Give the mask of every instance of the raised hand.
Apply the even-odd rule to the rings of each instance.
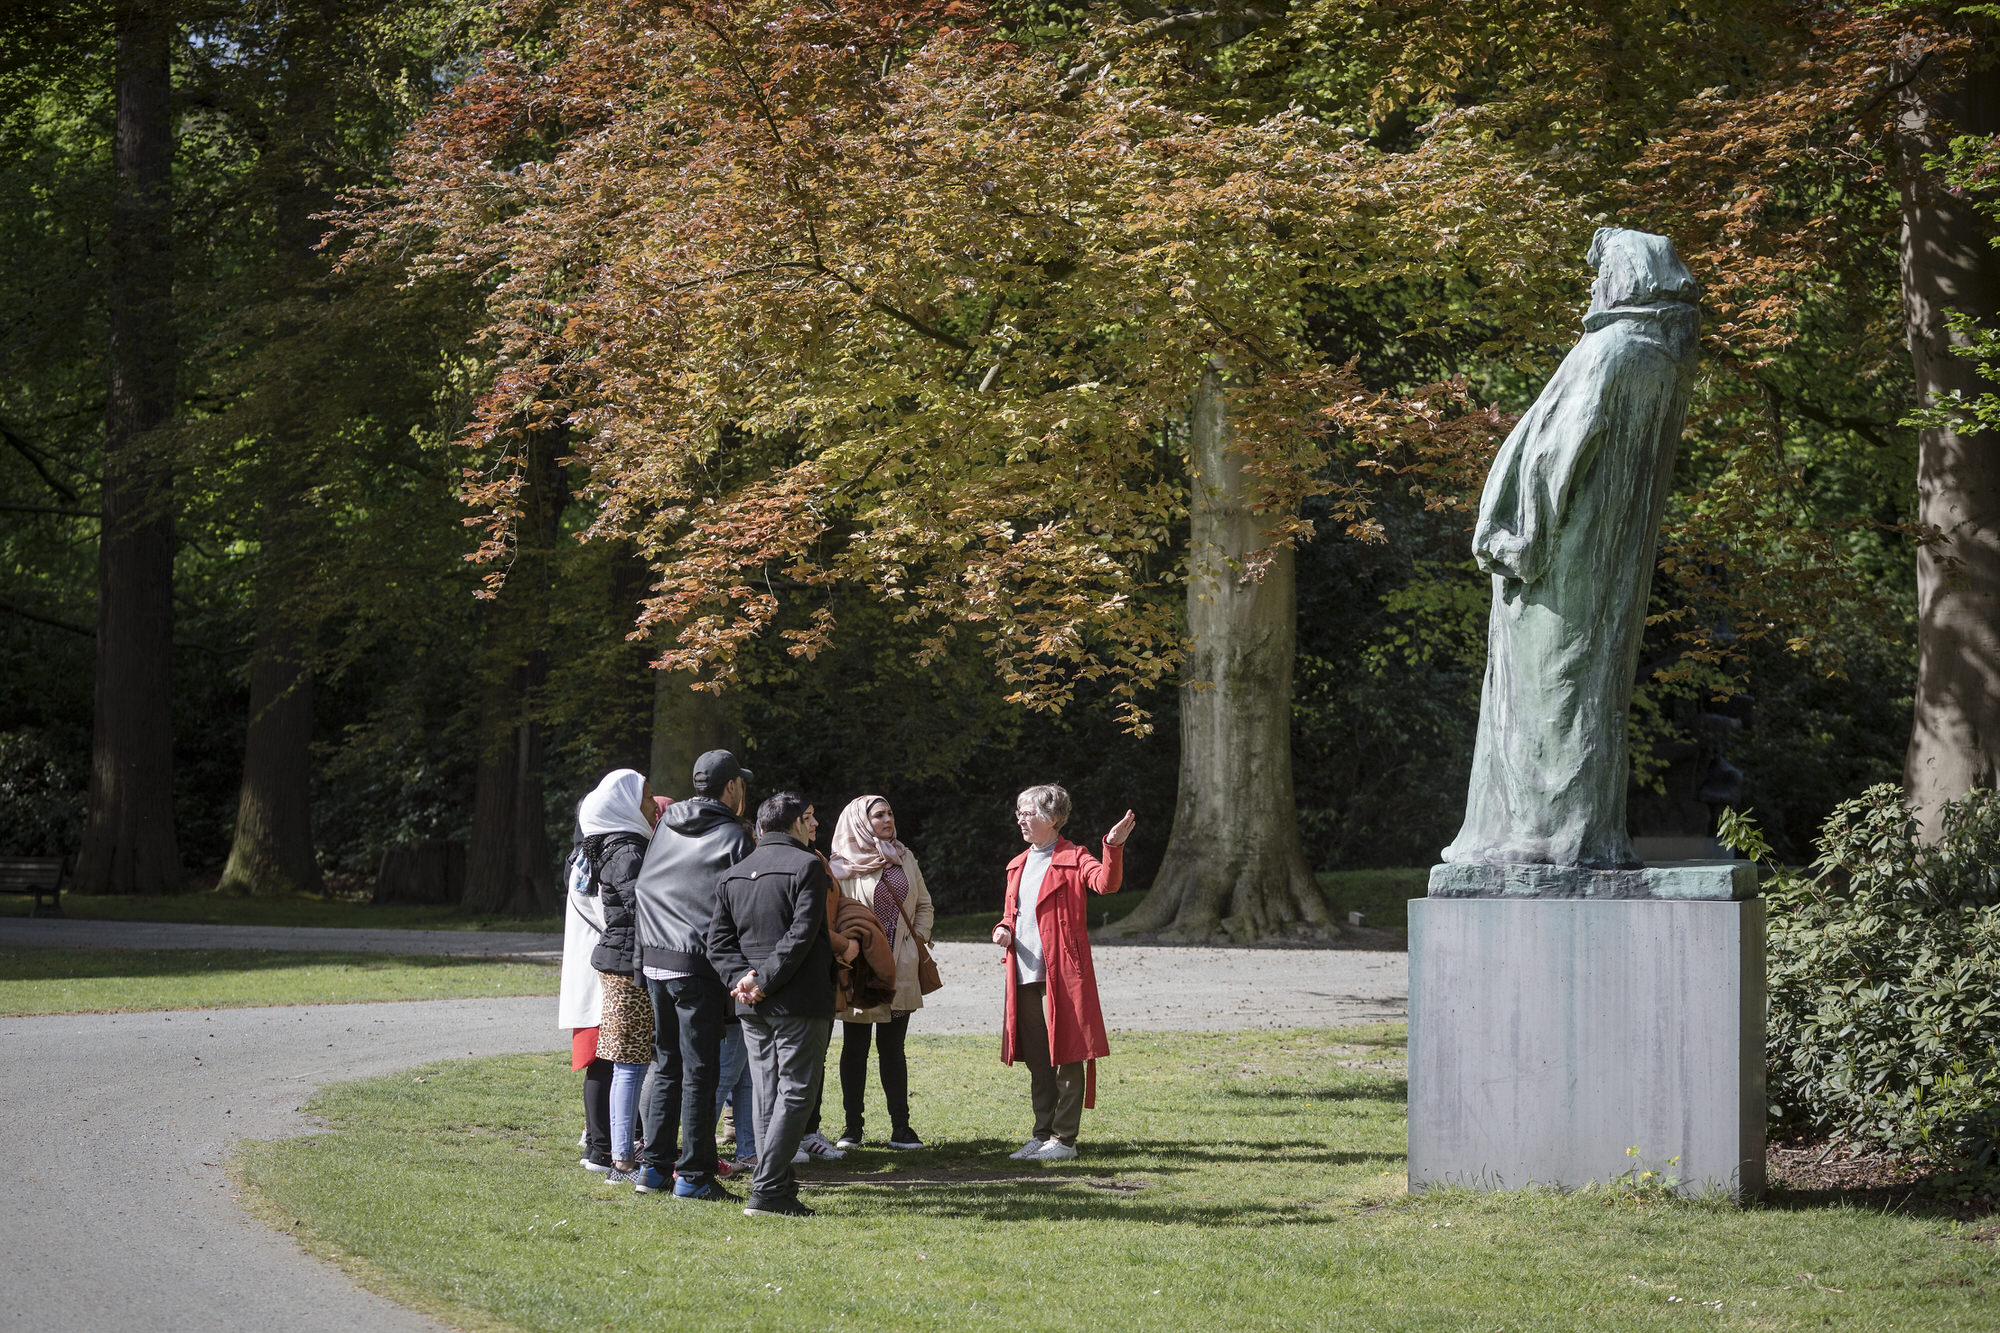
[[[1136,823],[1136,814],[1129,809],[1105,836],[1105,843],[1115,846],[1122,846],[1129,836]]]

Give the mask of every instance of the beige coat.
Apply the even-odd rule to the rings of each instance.
[[[886,1022],[897,1015],[914,1011],[924,1006],[919,982],[917,945],[909,929],[899,917],[894,950],[896,973],[896,991],[893,1003],[863,1010],[845,1009],[838,1016],[842,1021],[856,1023]],[[909,853],[902,865],[911,887],[902,909],[916,928],[916,934],[928,944],[936,913],[914,853]],[[842,895],[873,908],[875,890],[880,878],[879,872],[864,874],[838,881]]]

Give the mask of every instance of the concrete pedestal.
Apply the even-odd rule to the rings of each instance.
[[[1604,1183],[1640,1167],[1679,1176],[1683,1193],[1722,1191],[1751,1198],[1764,1190],[1765,1123],[1764,1048],[1764,903],[1718,896],[1702,899],[1431,897],[1410,902],[1409,1179],[1412,1190],[1445,1183],[1490,1189]]]

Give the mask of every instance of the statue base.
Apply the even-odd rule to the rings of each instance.
[[[1689,1196],[1719,1191],[1754,1198],[1765,1186],[1765,988],[1764,905],[1760,899],[1620,898],[1580,891],[1564,895],[1418,899],[1409,903],[1409,1183],[1412,1190],[1445,1184],[1492,1190],[1532,1186],[1581,1187],[1652,1171]],[[1455,874],[1476,867],[1440,866],[1432,875]]]
[[[1433,898],[1514,898],[1711,900],[1732,901],[1755,897],[1759,880],[1755,863],[1747,860],[1688,860],[1659,862],[1632,869],[1604,870],[1542,864],[1440,863],[1431,869],[1427,894]]]

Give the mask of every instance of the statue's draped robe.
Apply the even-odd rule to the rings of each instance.
[[[1641,290],[1637,302],[1592,309],[1583,336],[1503,445],[1484,487],[1474,542],[1476,560],[1494,577],[1488,660],[1464,825],[1442,858],[1447,862],[1526,863],[1612,867],[1638,865],[1625,825],[1627,770],[1625,730],[1661,523],[1694,366],[1696,310],[1687,300],[1656,300],[1657,290]]]

